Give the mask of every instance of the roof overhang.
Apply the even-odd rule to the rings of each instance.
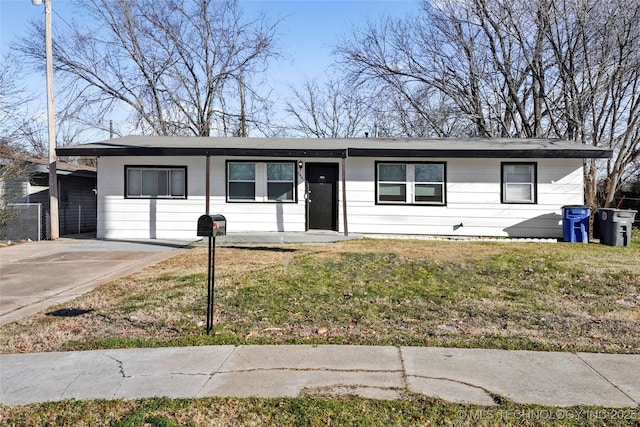
[[[64,156],[197,156],[319,158],[369,157],[386,158],[404,157],[411,158],[611,158],[613,154],[612,150],[555,139],[418,139],[384,138],[322,139],[300,138],[239,138],[131,136],[95,143],[57,148],[57,154]]]

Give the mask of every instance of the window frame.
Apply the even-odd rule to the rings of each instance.
[[[430,206],[446,206],[447,202],[446,188],[447,186],[447,163],[435,161],[423,161],[419,162],[411,161],[375,161],[375,205]],[[405,201],[388,201],[380,200],[380,184],[391,183],[394,181],[380,181],[380,165],[388,165],[400,164],[405,165],[405,179],[403,182],[405,185]],[[415,178],[415,165],[428,165],[430,164],[442,166],[442,176],[443,180],[440,182],[417,182]],[[424,201],[416,201],[416,185],[440,185],[442,190],[441,201],[436,202]],[[399,180],[397,183],[401,183]]]
[[[240,202],[254,202],[257,196],[256,187],[257,175],[257,171],[256,162],[250,161],[228,161],[226,165],[226,195],[227,201]],[[254,164],[254,175],[253,180],[230,180],[230,164]],[[231,198],[230,195],[231,194],[230,187],[231,183],[250,183],[251,181],[253,184],[253,198]]]
[[[184,200],[188,198],[188,170],[187,166],[177,165],[124,165],[124,199],[148,199],[177,200]],[[167,189],[169,194],[165,195],[144,195],[142,190],[144,186],[141,180],[140,184],[141,188],[140,195],[133,195],[129,194],[129,171],[138,169],[141,173],[145,170],[160,171],[167,171]],[[172,186],[171,171],[183,171],[184,177],[184,185],[182,190],[183,194],[181,195],[171,195],[172,191],[171,184]],[[156,193],[157,191],[157,181],[156,183]]]
[[[225,183],[226,193],[225,197],[227,203],[278,203],[282,204],[298,202],[298,175],[296,167],[296,162],[291,160],[226,160],[225,171]],[[230,179],[230,165],[236,163],[254,164],[254,199],[248,199],[231,198],[229,189]],[[268,180],[268,164],[284,164],[291,165],[293,176],[291,181],[287,180]],[[292,199],[280,200],[269,198],[269,184],[275,184],[290,183],[292,187]]]
[[[538,183],[537,162],[501,162],[501,183],[500,187],[501,191],[501,204],[538,204]],[[531,187],[531,200],[515,200],[507,199],[507,185],[509,184],[506,180],[507,176],[506,169],[509,166],[527,166],[531,167],[531,177],[532,181],[528,183]],[[517,183],[512,184],[528,184],[526,183]]]

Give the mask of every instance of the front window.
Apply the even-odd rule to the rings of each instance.
[[[406,202],[406,188],[407,184],[406,173],[406,164],[378,164],[378,198],[379,202]]]
[[[416,203],[434,203],[438,204],[443,203],[444,179],[444,164],[414,164],[415,175],[415,199]]]
[[[502,163],[502,203],[536,203],[536,164],[532,163]]]
[[[266,163],[267,175],[267,199],[273,201],[294,201],[294,196],[295,180],[294,167],[293,163]]]
[[[384,204],[422,204],[445,205],[445,163],[377,163],[377,203]]]
[[[143,166],[126,166],[125,171],[126,189],[125,194],[127,198],[175,198],[182,199],[186,198],[186,167]]]
[[[228,172],[228,195],[229,199],[238,200],[255,200],[255,163],[243,163],[235,162],[233,163],[229,163]]]
[[[295,189],[296,185],[295,164],[291,162],[227,162],[227,200],[231,201],[274,202],[294,202],[296,195]]]

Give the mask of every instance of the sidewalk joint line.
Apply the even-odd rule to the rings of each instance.
[[[619,391],[637,406],[640,405],[640,402],[637,401],[617,385],[612,382],[612,381],[590,364],[577,353],[572,353],[589,368],[608,383],[614,387],[615,389]]]
[[[239,346],[234,346],[227,356],[217,367],[213,372],[207,374],[208,378],[196,393],[194,397],[198,398],[208,384],[212,381],[216,374],[221,373],[220,371],[225,364],[237,350]]]

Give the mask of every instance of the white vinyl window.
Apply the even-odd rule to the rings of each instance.
[[[294,201],[295,179],[295,167],[293,163],[289,162],[287,163],[266,163],[267,187],[267,199],[271,201]]]
[[[228,198],[231,200],[255,200],[255,184],[256,178],[255,163],[234,162],[228,164]]]
[[[125,171],[126,189],[125,194],[127,198],[167,198],[182,199],[186,198],[186,167],[144,166],[126,166]]]
[[[295,189],[296,179],[294,162],[227,162],[227,197],[229,201],[276,202],[295,202]]]
[[[536,163],[502,163],[502,203],[536,203]]]
[[[406,203],[407,193],[407,181],[406,174],[407,164],[382,164],[382,163],[378,165],[378,202],[382,203],[386,202],[399,203]]]
[[[377,163],[377,204],[422,204],[445,205],[445,163],[382,163]]]

